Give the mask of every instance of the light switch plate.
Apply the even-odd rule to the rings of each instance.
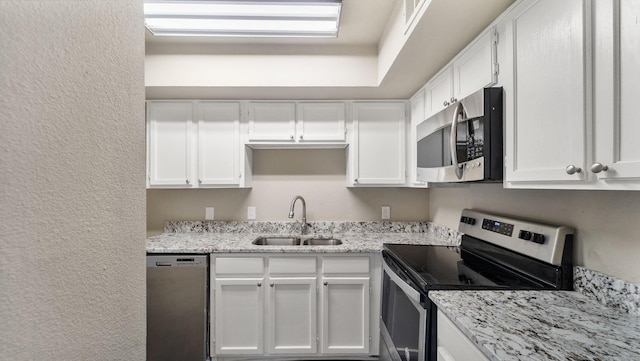
[[[256,207],[248,207],[247,214],[247,219],[250,220],[255,220],[256,218]]]
[[[205,207],[205,220],[214,220],[214,207]]]
[[[381,217],[383,220],[387,220],[390,219],[390,206],[382,206],[382,212]]]

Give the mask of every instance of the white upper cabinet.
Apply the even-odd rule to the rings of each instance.
[[[640,60],[640,5],[635,1],[622,0],[610,1],[579,1],[530,0],[521,2],[508,17],[505,29],[505,52],[508,58],[503,67],[510,80],[505,82],[506,106],[505,133],[505,172],[506,187],[519,188],[600,189],[640,190],[640,144],[634,139],[640,128],[633,105],[640,96],[640,71],[637,65]]]
[[[427,187],[427,183],[423,181],[419,181],[417,178],[417,134],[415,130],[418,124],[425,120],[425,89],[420,89],[410,100],[411,119],[408,125],[407,148],[407,162],[409,179],[408,180],[409,186],[414,187]]]
[[[346,141],[345,102],[304,102],[297,104],[297,131],[296,133],[298,142],[313,142],[317,141],[342,142]]]
[[[281,146],[285,147],[293,145],[330,145],[336,143],[344,147],[346,136],[346,106],[344,102],[262,102],[250,101],[248,105],[248,142],[253,146]]]
[[[459,100],[464,98],[478,90],[496,83],[497,77],[497,70],[496,47],[497,37],[495,29],[491,28],[482,35],[469,47],[462,52],[454,61],[452,65],[453,73],[453,94],[454,100]]]
[[[148,101],[147,105],[148,111],[148,187],[155,188],[233,187],[249,186],[251,173],[247,157],[249,156],[240,140],[241,107],[239,102],[193,101]]]
[[[511,187],[520,182],[526,183],[539,182],[582,182],[588,178],[585,169],[587,162],[586,138],[588,133],[590,96],[590,62],[585,35],[589,32],[590,5],[588,1],[576,0],[559,1],[544,0],[540,1],[523,1],[509,16],[505,27],[506,61],[500,63],[508,76],[504,84],[506,99],[505,124],[506,180]]]
[[[193,157],[192,140],[193,110],[191,101],[156,101],[148,103],[147,111],[148,149],[148,186],[168,186],[191,187],[193,183],[191,171]]]
[[[198,184],[202,186],[213,185],[239,185],[241,176],[240,165],[241,150],[240,141],[240,102],[199,102],[198,131]]]
[[[594,59],[595,72],[594,88],[595,156],[592,162],[589,162],[589,168],[607,188],[624,189],[640,189],[640,142],[636,139],[640,131],[640,123],[635,105],[640,97],[640,40],[640,2],[632,0],[618,0],[614,1],[594,1],[595,20]]]
[[[293,142],[295,139],[295,103],[289,102],[250,102],[248,106],[248,141],[266,141]]]
[[[429,81],[425,87],[425,116],[428,117],[438,112],[480,89],[496,83],[497,79],[497,69],[496,48],[497,36],[494,28],[490,28],[467,47],[447,66],[437,75]]]
[[[406,102],[353,102],[353,135],[349,150],[349,161],[347,179],[348,186],[371,185],[383,186],[388,185],[396,186],[405,184],[405,122]]]

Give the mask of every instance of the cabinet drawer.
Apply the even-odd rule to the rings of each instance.
[[[369,261],[369,257],[324,257],[322,263],[322,274],[358,273],[369,273],[370,268]]]
[[[278,258],[269,258],[269,274],[298,274],[302,273],[307,274],[316,274],[316,257],[278,257]]]
[[[263,258],[254,257],[252,258],[228,257],[223,258],[215,258],[215,271],[217,275],[224,274],[264,274],[264,262]]]

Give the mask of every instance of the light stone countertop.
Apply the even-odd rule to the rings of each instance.
[[[147,239],[147,253],[154,253],[362,253],[381,252],[384,243],[422,244],[429,245],[458,245],[453,241],[433,236],[427,233],[359,233],[327,234],[323,236],[331,236],[341,240],[344,244],[332,246],[261,246],[252,244],[253,239],[266,234],[260,233],[186,233],[164,233]]]
[[[620,310],[602,305],[594,299],[574,291],[431,291],[428,296],[437,306],[490,360],[497,361],[532,360],[548,361],[553,360],[591,360],[595,361],[616,360],[640,360],[640,318]]]

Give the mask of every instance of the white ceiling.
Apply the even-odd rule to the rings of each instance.
[[[199,88],[182,87],[169,89],[159,89],[147,88],[147,98],[177,97],[182,98],[237,98],[326,99],[329,93],[333,99],[394,98],[406,99],[412,95],[511,4],[515,0],[427,0],[428,9],[399,53],[378,87],[316,87],[312,85],[301,89],[297,87],[221,87]],[[316,53],[377,52],[379,43],[395,7],[400,5],[405,0],[343,0],[339,37],[327,39],[299,38],[235,38],[213,37],[155,37],[147,31],[146,40],[147,54],[179,54],[183,53],[224,54],[270,54],[276,51],[281,54]]]

